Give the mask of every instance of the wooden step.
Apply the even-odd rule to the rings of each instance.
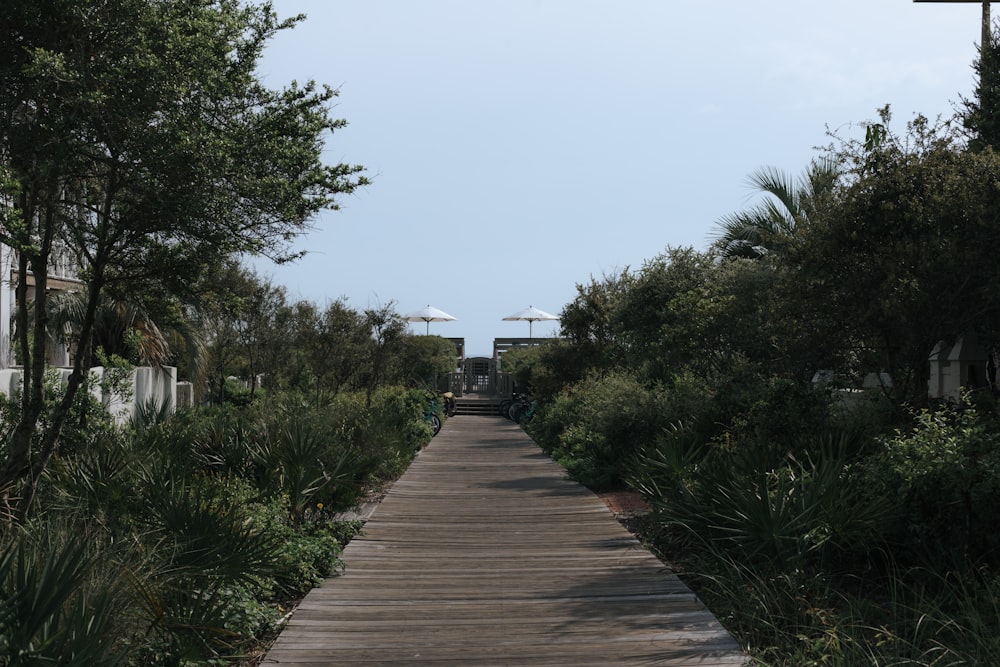
[[[456,399],[456,414],[461,415],[479,415],[483,416],[496,415],[500,414],[501,399],[497,398],[471,398],[464,397]]]

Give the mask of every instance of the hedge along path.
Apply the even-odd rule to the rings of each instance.
[[[342,555],[347,569],[307,595],[261,664],[282,666],[359,665],[473,666],[478,665],[557,666],[657,665],[702,667],[744,664],[747,659],[737,644],[694,594],[619,523],[595,494],[573,481],[516,425],[500,417],[454,416],[388,492],[359,536],[350,542]]]

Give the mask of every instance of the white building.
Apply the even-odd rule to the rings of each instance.
[[[15,365],[15,356],[12,341],[13,318],[16,310],[16,289],[18,278],[18,268],[16,251],[0,243],[0,369],[5,369]],[[61,244],[53,248],[47,281],[47,285],[49,293],[73,289],[83,289],[83,284],[79,278],[78,266],[75,255]],[[70,351],[63,344],[50,342],[47,361],[50,366],[59,367],[69,367],[72,362]],[[34,277],[29,273],[27,280],[29,301],[34,295]]]

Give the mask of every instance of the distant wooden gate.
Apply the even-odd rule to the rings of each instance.
[[[464,394],[482,394],[493,395],[496,390],[496,364],[494,360],[486,357],[467,358],[464,365]]]

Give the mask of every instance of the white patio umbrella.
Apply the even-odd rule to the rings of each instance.
[[[529,321],[529,338],[533,337],[532,327],[534,321],[553,320],[558,320],[559,317],[546,312],[532,306],[503,318],[506,321]]]
[[[404,319],[411,322],[426,322],[426,334],[429,334],[429,322],[450,321],[458,319],[443,311],[429,305],[424,308],[414,312],[404,315]]]

